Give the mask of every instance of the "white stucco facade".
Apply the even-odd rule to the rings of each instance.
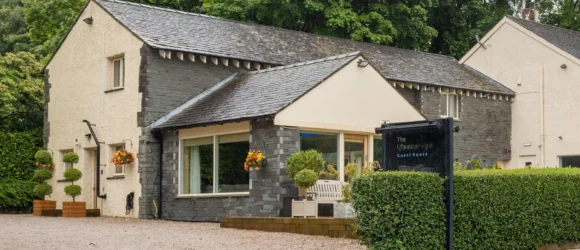
[[[503,18],[482,40],[485,48],[478,45],[473,48],[462,58],[460,62],[479,71],[516,92],[516,96],[512,104],[512,125],[511,148],[512,159],[504,163],[507,168],[523,168],[527,162],[537,166],[555,167],[560,166],[560,157],[580,155],[580,93],[577,89],[580,85],[580,60],[551,44],[547,41],[524,28],[508,18]]]
[[[68,150],[76,152],[80,158],[79,163],[73,166],[83,171],[83,177],[78,183],[82,188],[82,195],[75,200],[87,202],[87,209],[100,208],[102,215],[138,217],[138,198],[141,194],[137,168],[138,162],[125,167],[125,174],[116,174],[114,166],[110,162],[115,146],[122,145],[130,152],[137,153],[141,129],[137,125],[137,113],[141,111],[141,94],[138,90],[142,42],[91,0],[82,14],[55,55],[47,66],[50,101],[48,105],[48,120],[50,128],[47,147],[54,155],[56,165],[53,178],[49,182],[53,187],[53,194],[46,199],[57,200],[57,208],[62,207],[62,201],[72,201],[71,197],[66,196],[63,189],[70,182],[58,182],[62,177],[65,167],[62,161],[62,152]],[[107,194],[107,199],[96,199],[94,190],[95,184],[96,141],[85,136],[90,133],[86,124],[81,121],[86,120],[91,122],[98,138],[101,142],[101,194]],[[124,58],[124,88],[113,91],[112,58]],[[125,214],[126,196],[131,192],[135,192],[134,209],[130,214]],[[87,24],[82,20],[89,17],[93,18],[93,24]]]

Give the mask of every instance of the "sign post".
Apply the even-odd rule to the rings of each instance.
[[[376,129],[376,133],[382,134],[383,162],[382,170],[389,171],[422,171],[438,173],[441,177],[445,178],[444,186],[445,204],[447,213],[446,216],[446,249],[450,250],[453,249],[453,132],[454,130],[452,118],[434,120],[398,123],[384,123],[381,127]]]

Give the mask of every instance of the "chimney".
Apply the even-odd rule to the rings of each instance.
[[[529,4],[528,8],[524,8],[522,11],[522,19],[536,22],[540,22],[539,16],[539,12],[535,9],[535,3],[533,2]]]

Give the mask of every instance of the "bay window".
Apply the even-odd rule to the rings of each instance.
[[[239,133],[241,134],[220,135],[198,138],[181,140],[182,150],[180,176],[181,194],[200,194],[223,193],[236,193],[249,191],[249,173],[244,170],[244,165],[245,159],[249,150],[249,133]]]

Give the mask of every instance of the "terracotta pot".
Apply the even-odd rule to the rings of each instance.
[[[42,212],[42,210],[55,210],[56,208],[56,201],[46,200],[34,200],[33,203],[33,215],[38,216],[40,216]]]
[[[86,202],[63,202],[62,212],[62,216],[65,217],[86,217]]]

